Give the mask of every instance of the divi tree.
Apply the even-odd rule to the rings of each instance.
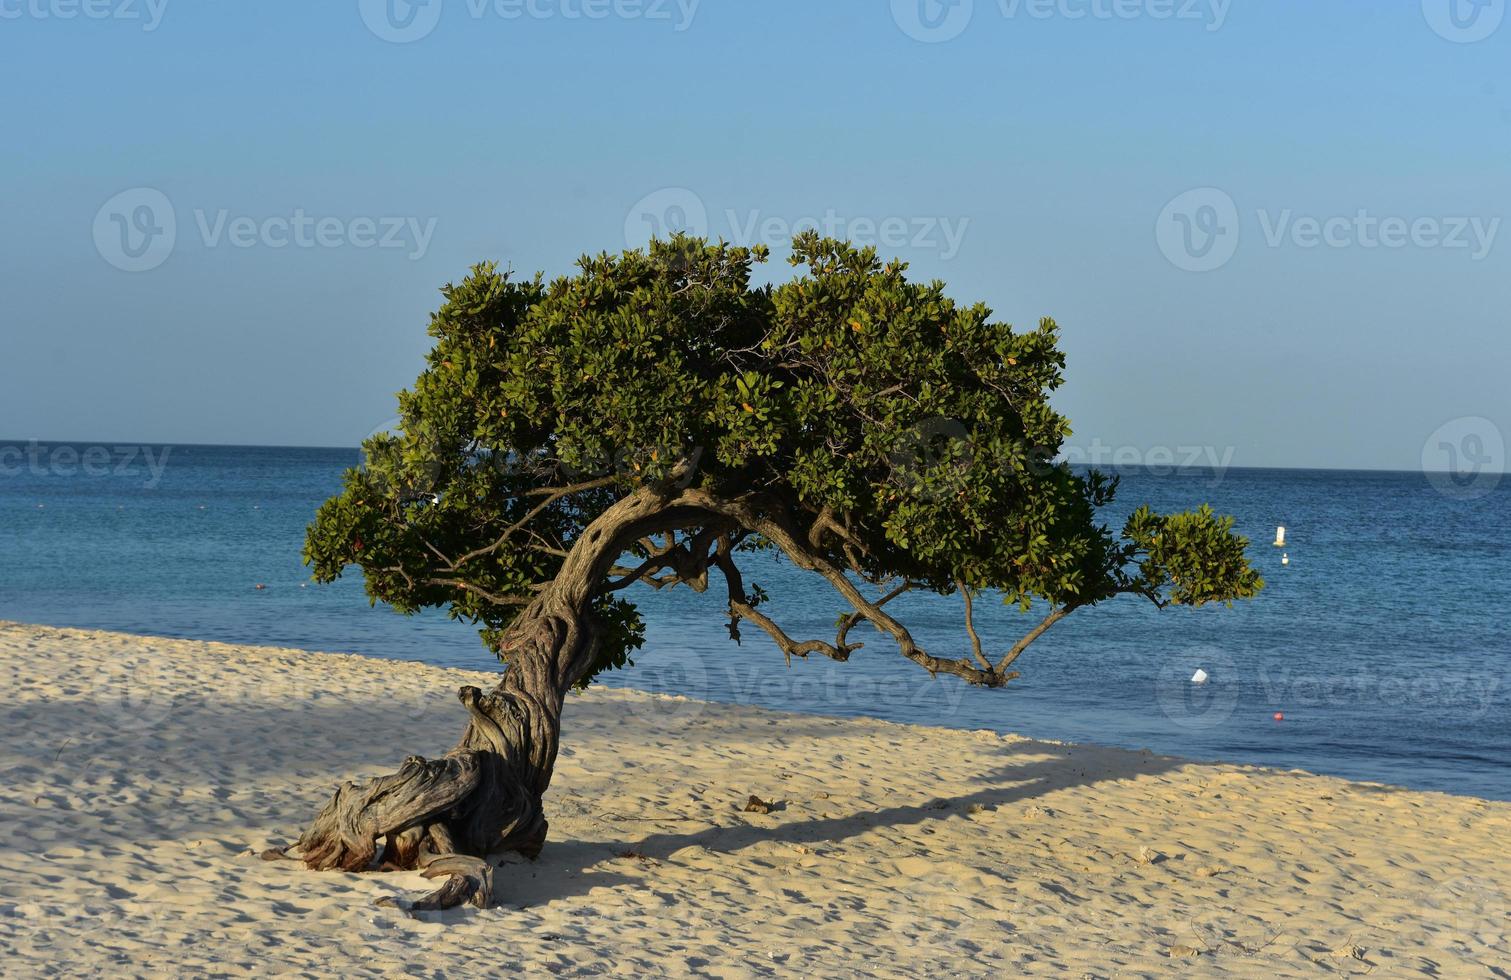
[[[806,234],[793,242],[798,277],[780,286],[752,285],[752,270],[766,252],[680,237],[641,250],[581,259],[578,273],[548,283],[481,265],[444,293],[429,328],[436,345],[412,390],[399,394],[400,426],[367,442],[365,465],[346,474],[343,492],[323,505],[308,532],[306,559],[321,582],[360,566],[370,597],[406,613],[437,606],[475,625],[506,667],[496,689],[459,691],[469,720],[457,746],[440,759],[408,758],[398,773],[341,787],[294,847],[311,869],[421,868],[445,882],[420,907],[488,902],[493,853],[538,854],[548,833],[542,802],[557,756],[563,698],[604,671],[625,666],[644,636],[635,588],[723,589],[733,639],[761,631],[787,656],[849,660],[860,648],[855,627],[873,627],[896,652],[932,675],[992,690],[1010,685],[1023,649],[1071,612],[1125,595],[1166,607],[1251,598],[1262,585],[1230,520],[1204,509],[1169,515],[1139,508],[1117,534],[1098,521],[1118,481],[1056,462],[1070,426],[1048,403],[1066,365],[1052,320],[1023,332],[993,320],[987,307],[953,302],[942,283],[910,282],[901,263],[882,264],[874,251]],[[840,614],[834,636],[799,636],[783,626],[780,605],[741,574],[751,552],[775,549],[832,595]],[[890,605],[910,590],[958,597],[964,626],[952,649],[924,649]],[[970,609],[985,593],[1031,612],[1023,636],[996,646],[978,634]]]

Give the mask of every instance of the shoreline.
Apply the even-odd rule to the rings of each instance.
[[[1278,763],[1251,762],[1218,755],[1206,758],[1093,740],[1077,741],[1012,732],[917,722],[896,721],[863,710],[848,712],[804,711],[763,705],[754,699],[731,699],[683,697],[687,701],[716,706],[761,710],[775,713],[864,722],[874,722],[950,732],[988,731],[1052,745],[1087,746],[1116,751],[1151,752],[1158,757],[1194,765],[1230,766],[1283,773],[1298,773],[1339,780],[1352,784],[1486,802],[1511,804],[1511,797],[1505,798],[1359,777]],[[224,646],[229,648],[275,650],[326,657],[356,657],[364,661],[411,665],[474,675],[470,683],[487,689],[501,676],[502,663],[483,671],[432,663],[406,657],[378,657],[357,652],[308,647],[282,646],[209,639],[184,634],[137,632],[129,628],[79,626],[66,624],[25,622],[0,618],[0,628],[10,627],[95,632],[149,640],[170,640]],[[680,697],[642,688],[611,673],[593,689],[628,691],[652,697]]]
[[[591,691],[620,692],[679,705],[694,706],[699,713],[712,709],[739,709],[789,717],[861,722],[903,729],[1001,738],[1063,748],[1125,753],[1162,760],[1181,766],[1210,766],[1283,775],[1300,775],[1337,781],[1374,790],[1403,792],[1511,806],[1511,802],[1472,794],[1420,788],[1377,780],[1357,779],[1302,768],[1222,759],[1205,759],[1097,742],[1082,742],[1025,735],[1021,733],[896,721],[862,712],[847,714],[774,709],[746,700],[703,699],[648,690],[628,684],[597,683]],[[14,621],[0,618],[0,636],[8,629],[43,630],[117,636],[139,640],[190,643],[242,653],[255,652],[352,659],[365,664],[393,664],[423,668],[457,676],[474,685],[488,690],[502,675],[503,665],[489,672],[432,664],[422,660],[376,657],[354,652],[233,642],[167,634],[138,633],[122,629],[106,629]],[[568,704],[584,692],[574,690],[568,693]],[[564,728],[563,745],[570,736],[570,731]],[[464,718],[459,714],[458,736]]]
[[[391,771],[408,754],[442,754],[465,725],[454,690],[498,677],[406,661],[0,622],[0,674],[8,724],[0,758],[10,880],[0,891],[0,954],[26,968],[94,973],[319,971],[366,975],[450,967],[485,942],[508,946],[510,963],[569,974],[628,969],[684,975],[913,974],[928,963],[960,975],[1166,975],[1173,967],[1229,976],[1381,972],[1395,977],[1510,966],[1511,860],[1501,846],[1511,828],[1511,804],[1258,766],[1200,762],[1138,751],[858,718],[803,715],[600,686],[568,698],[557,774],[545,800],[552,833],[540,860],[501,868],[498,907],[415,920],[373,902],[426,890],[418,874],[316,874],[255,859],[263,848],[290,842],[340,781]],[[779,804],[769,815],[742,812],[750,794]]]

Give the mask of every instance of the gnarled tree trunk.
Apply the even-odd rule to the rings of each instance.
[[[556,579],[509,626],[501,648],[509,663],[501,682],[490,694],[465,686],[458,694],[471,719],[457,746],[440,759],[409,758],[398,772],[360,784],[344,783],[291,850],[311,869],[355,872],[379,869],[422,870],[429,877],[449,877],[442,887],[413,905],[417,909],[453,907],[468,901],[483,908],[491,899],[492,869],[488,855],[514,851],[533,858],[540,852],[548,831],[541,798],[550,784],[559,745],[561,713],[566,693],[592,668],[599,647],[591,608],[613,562],[630,540],[688,517],[666,510],[663,496],[643,492],[620,501],[601,515],[574,544]]]
[[[510,664],[500,684],[490,694],[465,686],[458,694],[471,719],[458,744],[441,759],[409,758],[398,772],[361,784],[345,783],[298,841],[299,858],[314,870],[422,869],[430,876],[450,875],[445,887],[417,903],[416,908],[450,907],[469,900],[481,907],[489,901],[491,888],[490,854],[513,850],[534,858],[543,845],[548,830],[541,799],[550,782],[557,753],[564,696],[575,680],[573,667],[580,661],[592,662],[592,624],[578,611],[559,608],[544,596],[510,629]]]

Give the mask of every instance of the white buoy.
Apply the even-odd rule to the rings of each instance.
[[[1282,558],[1282,565],[1287,566],[1289,565],[1290,561],[1288,554],[1283,553]]]
[[[1284,547],[1286,543],[1285,539],[1286,529],[1284,526],[1278,526],[1276,533],[1276,538],[1274,542],[1274,546],[1279,547]]]
[[[1191,682],[1196,685],[1204,685],[1210,677],[1204,669],[1198,669],[1192,677]]]

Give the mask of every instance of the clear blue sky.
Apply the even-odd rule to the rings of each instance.
[[[906,228],[890,251],[1018,325],[1052,314],[1062,325],[1070,380],[1058,399],[1083,445],[1232,448],[1231,464],[1415,468],[1431,432],[1454,419],[1479,416],[1511,435],[1511,230],[1496,223],[1511,214],[1511,19],[1500,0],[1477,12],[1466,0],[1362,0],[981,0],[947,9],[930,0],[861,3],[707,0],[650,0],[431,0],[431,7],[377,1],[0,0],[0,128],[5,134],[0,438],[352,445],[393,415],[392,395],[418,372],[437,287],[481,258],[560,274],[580,252],[623,248],[644,210],[697,202],[712,234],[736,238],[831,214],[856,237]],[[176,236],[167,254],[128,255],[162,238],[159,202],[169,202]],[[305,241],[278,247],[301,214]],[[1326,245],[1306,222],[1335,220]],[[1379,243],[1386,219],[1398,222],[1392,246]],[[372,233],[402,247],[358,247]]]

